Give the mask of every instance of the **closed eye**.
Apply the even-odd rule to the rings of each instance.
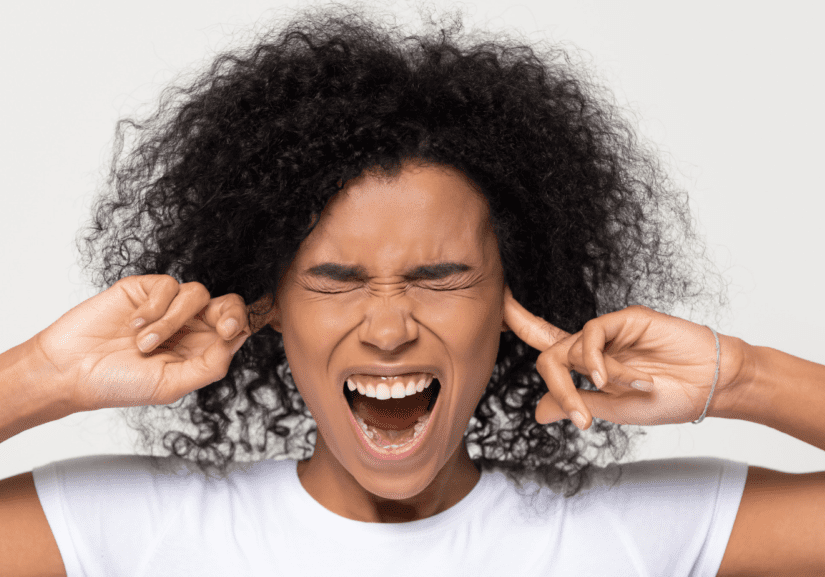
[[[308,269],[303,276],[306,288],[311,291],[320,294],[339,294],[351,292],[357,288],[362,286],[370,280],[366,270],[362,267],[327,262]],[[467,283],[468,279],[465,273],[474,270],[470,266],[462,263],[442,262],[417,267],[407,272],[403,275],[409,287],[422,288],[426,290],[439,292],[456,291],[468,288]],[[475,283],[471,281],[470,286]]]
[[[339,294],[351,292],[360,286],[353,283],[345,283],[321,283],[321,286],[309,286],[306,288],[312,292],[322,294]]]
[[[466,283],[446,282],[428,282],[419,282],[415,283],[415,286],[426,290],[441,292],[456,291],[469,288]]]

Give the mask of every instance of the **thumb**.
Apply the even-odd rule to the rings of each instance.
[[[230,341],[218,339],[208,346],[201,356],[194,357],[181,362],[167,364],[159,388],[160,404],[168,404],[175,402],[187,394],[224,378],[227,374],[233,356],[244,343],[250,335],[243,331]]]
[[[582,430],[590,428],[592,417],[618,424],[638,424],[638,414],[634,419],[634,413],[639,412],[640,404],[646,402],[644,394],[633,395],[629,398],[621,398],[599,391],[591,391],[577,390],[588,411],[589,415],[584,415],[586,423]],[[537,405],[535,416],[537,421],[541,424],[546,424],[570,418],[550,393],[544,395]]]

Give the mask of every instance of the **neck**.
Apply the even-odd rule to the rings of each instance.
[[[312,498],[329,510],[343,517],[364,522],[389,523],[407,522],[426,518],[446,510],[456,504],[468,494],[480,479],[480,473],[471,460],[463,440],[432,482],[422,492],[409,498],[397,500],[383,498],[366,491],[332,454],[320,435],[318,435],[314,453],[310,459],[298,463],[298,475],[302,485]]]

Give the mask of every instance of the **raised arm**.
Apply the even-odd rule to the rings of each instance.
[[[548,393],[540,402],[535,415],[543,423],[582,415],[581,428],[589,427],[592,416],[618,423],[649,425],[691,422],[701,415],[711,391],[716,365],[715,337],[708,328],[643,307],[632,307],[593,319],[580,332],[571,335],[530,314],[508,294],[505,300],[505,319],[509,327],[528,344],[542,351],[535,365],[548,385]],[[791,474],[750,466],[741,503],[718,575],[825,575],[825,473]],[[719,335],[721,353],[718,378],[708,410],[708,416],[746,420],[769,426],[825,450],[825,367],[770,348],[753,346],[735,337]],[[570,368],[589,377],[600,391],[583,391],[576,389],[569,374]]]
[[[708,411],[709,416],[745,420],[761,424],[783,432],[825,451],[825,366],[768,347],[745,345],[745,359],[738,389],[734,394],[723,395],[712,401]]]
[[[790,474],[750,466],[741,503],[718,575],[723,576],[748,575],[825,575],[825,473]],[[733,396],[723,396],[709,407],[709,416],[747,420],[771,427],[825,450],[825,366],[802,359],[771,348],[748,345],[740,393]]]
[[[49,387],[59,376],[42,356],[35,345],[33,340],[29,340],[7,351],[0,354],[0,443],[19,433],[45,423],[60,419],[77,412],[69,397],[67,388]]]
[[[180,283],[165,274],[123,278],[111,288],[80,304],[30,340],[0,355],[0,442],[28,429],[78,412],[110,407],[171,403],[192,391],[220,379],[226,374],[232,357],[250,334],[245,304],[239,295],[224,295],[213,299],[200,283]],[[67,575],[63,560],[38,497],[31,471],[0,481],[0,575],[8,577]],[[159,335],[152,344],[144,345],[144,341],[151,334]]]
[[[37,495],[31,471],[0,481],[0,574],[11,577],[66,576],[66,571],[59,549]],[[47,367],[37,361],[37,355],[32,346],[32,340],[0,354],[0,442],[28,429],[70,415],[74,411],[67,399],[62,399],[46,391],[43,382],[49,379]]]

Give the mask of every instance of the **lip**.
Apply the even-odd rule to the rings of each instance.
[[[349,367],[340,373],[338,380],[339,389],[343,390],[344,384],[349,377],[356,374],[372,375],[377,376],[394,376],[412,373],[428,373],[433,375],[440,382],[443,388],[445,383],[441,371],[436,367],[432,365],[415,365],[405,364],[403,365],[362,365]]]
[[[374,458],[384,461],[397,461],[408,458],[420,448],[428,438],[440,412],[441,400],[444,393],[445,383],[441,371],[433,365],[360,365],[347,368],[339,375],[339,389],[351,426],[363,449]],[[441,384],[442,390],[430,415],[429,420],[419,437],[401,452],[378,452],[373,448],[355,419],[343,393],[344,383],[346,379],[355,374],[360,374],[380,376],[395,376],[409,373],[431,373]]]
[[[346,408],[349,420],[355,436],[359,439],[362,449],[375,459],[382,461],[399,461],[407,458],[411,456],[419,450],[429,438],[430,431],[434,426],[440,412],[441,400],[439,394],[439,398],[434,406],[427,423],[424,428],[416,439],[401,451],[395,452],[376,450],[366,436],[361,428],[355,420],[354,416],[345,400]]]

